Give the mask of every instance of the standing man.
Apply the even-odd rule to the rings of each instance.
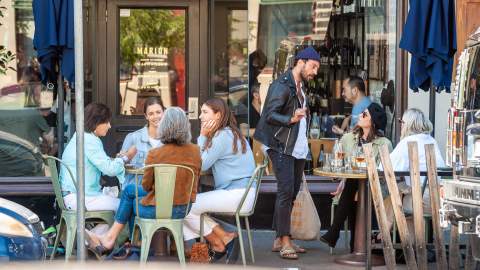
[[[320,56],[311,45],[297,54],[294,67],[280,76],[270,85],[263,110],[255,132],[254,137],[268,148],[267,152],[273,165],[273,169],[277,180],[277,191],[273,227],[276,231],[276,238],[273,245],[273,250],[280,251],[280,256],[285,259],[298,259],[297,253],[303,253],[305,250],[293,244],[290,235],[290,226],[292,206],[301,184],[306,157],[308,153],[307,125],[308,121],[308,112],[306,96],[304,90],[304,82],[313,79],[317,73],[320,63]]]
[[[332,131],[338,135],[342,135],[348,131],[354,128],[358,121],[358,116],[372,103],[369,97],[366,96],[365,85],[363,79],[357,76],[349,76],[343,81],[342,86],[342,96],[345,101],[353,105],[352,112],[350,117],[346,118],[350,120],[349,127],[347,131],[347,124],[342,124],[342,128],[335,125],[332,127]]]

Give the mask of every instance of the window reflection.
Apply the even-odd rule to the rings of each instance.
[[[121,115],[143,115],[143,104],[148,97],[155,96],[160,96],[166,106],[179,106],[185,109],[186,91],[185,87],[186,75],[185,45],[186,39],[186,14],[184,9],[120,9],[120,68],[119,81],[120,99],[119,110]]]
[[[248,26],[247,22],[248,10],[230,9],[219,7],[216,9],[215,38],[214,63],[213,88],[215,96],[225,99],[236,117],[239,124],[244,123],[248,123],[248,99],[248,63],[247,50],[248,44],[247,35]],[[226,23],[221,22],[226,18]]]
[[[56,125],[56,116],[54,102],[54,89],[48,89],[41,84],[40,66],[33,45],[34,26],[32,9],[30,5],[15,7],[8,4],[4,13],[5,17],[1,17],[0,39],[6,41],[5,49],[12,52],[16,57],[6,65],[13,68],[0,76],[0,177],[13,176],[40,176],[45,175],[41,153],[55,155],[57,148],[53,129]]]

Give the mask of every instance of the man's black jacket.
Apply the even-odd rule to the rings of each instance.
[[[261,143],[274,150],[290,156],[293,151],[299,130],[300,122],[294,124],[290,124],[291,117],[293,116],[296,109],[301,108],[301,105],[296,93],[296,87],[291,68],[288,71],[280,76],[270,85],[263,109],[261,116],[255,131],[254,138]],[[305,103],[308,104],[307,98],[305,94]],[[308,129],[309,117],[307,120],[307,131]]]

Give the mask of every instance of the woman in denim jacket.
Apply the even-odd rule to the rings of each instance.
[[[148,153],[152,148],[156,148],[163,145],[159,139],[158,129],[161,118],[162,119],[165,109],[162,100],[158,97],[149,97],[144,104],[144,109],[145,117],[147,121],[147,125],[144,127],[127,135],[122,146],[121,153],[125,152],[133,146],[135,146],[137,153],[131,161],[130,164],[137,168],[143,167]],[[127,173],[125,182],[128,184],[134,181],[134,175],[128,174]]]

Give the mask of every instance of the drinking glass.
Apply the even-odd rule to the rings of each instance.
[[[347,156],[344,159],[344,166],[346,171],[348,171],[352,170],[352,161],[351,157]]]
[[[318,128],[311,128],[310,131],[310,137],[313,139],[319,139],[320,135],[320,129]]]
[[[359,170],[360,169],[365,169],[366,167],[366,163],[364,151],[362,146],[357,146],[355,156],[355,163]]]
[[[323,170],[328,171],[330,171],[331,167],[332,154],[330,153],[325,153],[324,156],[325,160],[324,161]]]

